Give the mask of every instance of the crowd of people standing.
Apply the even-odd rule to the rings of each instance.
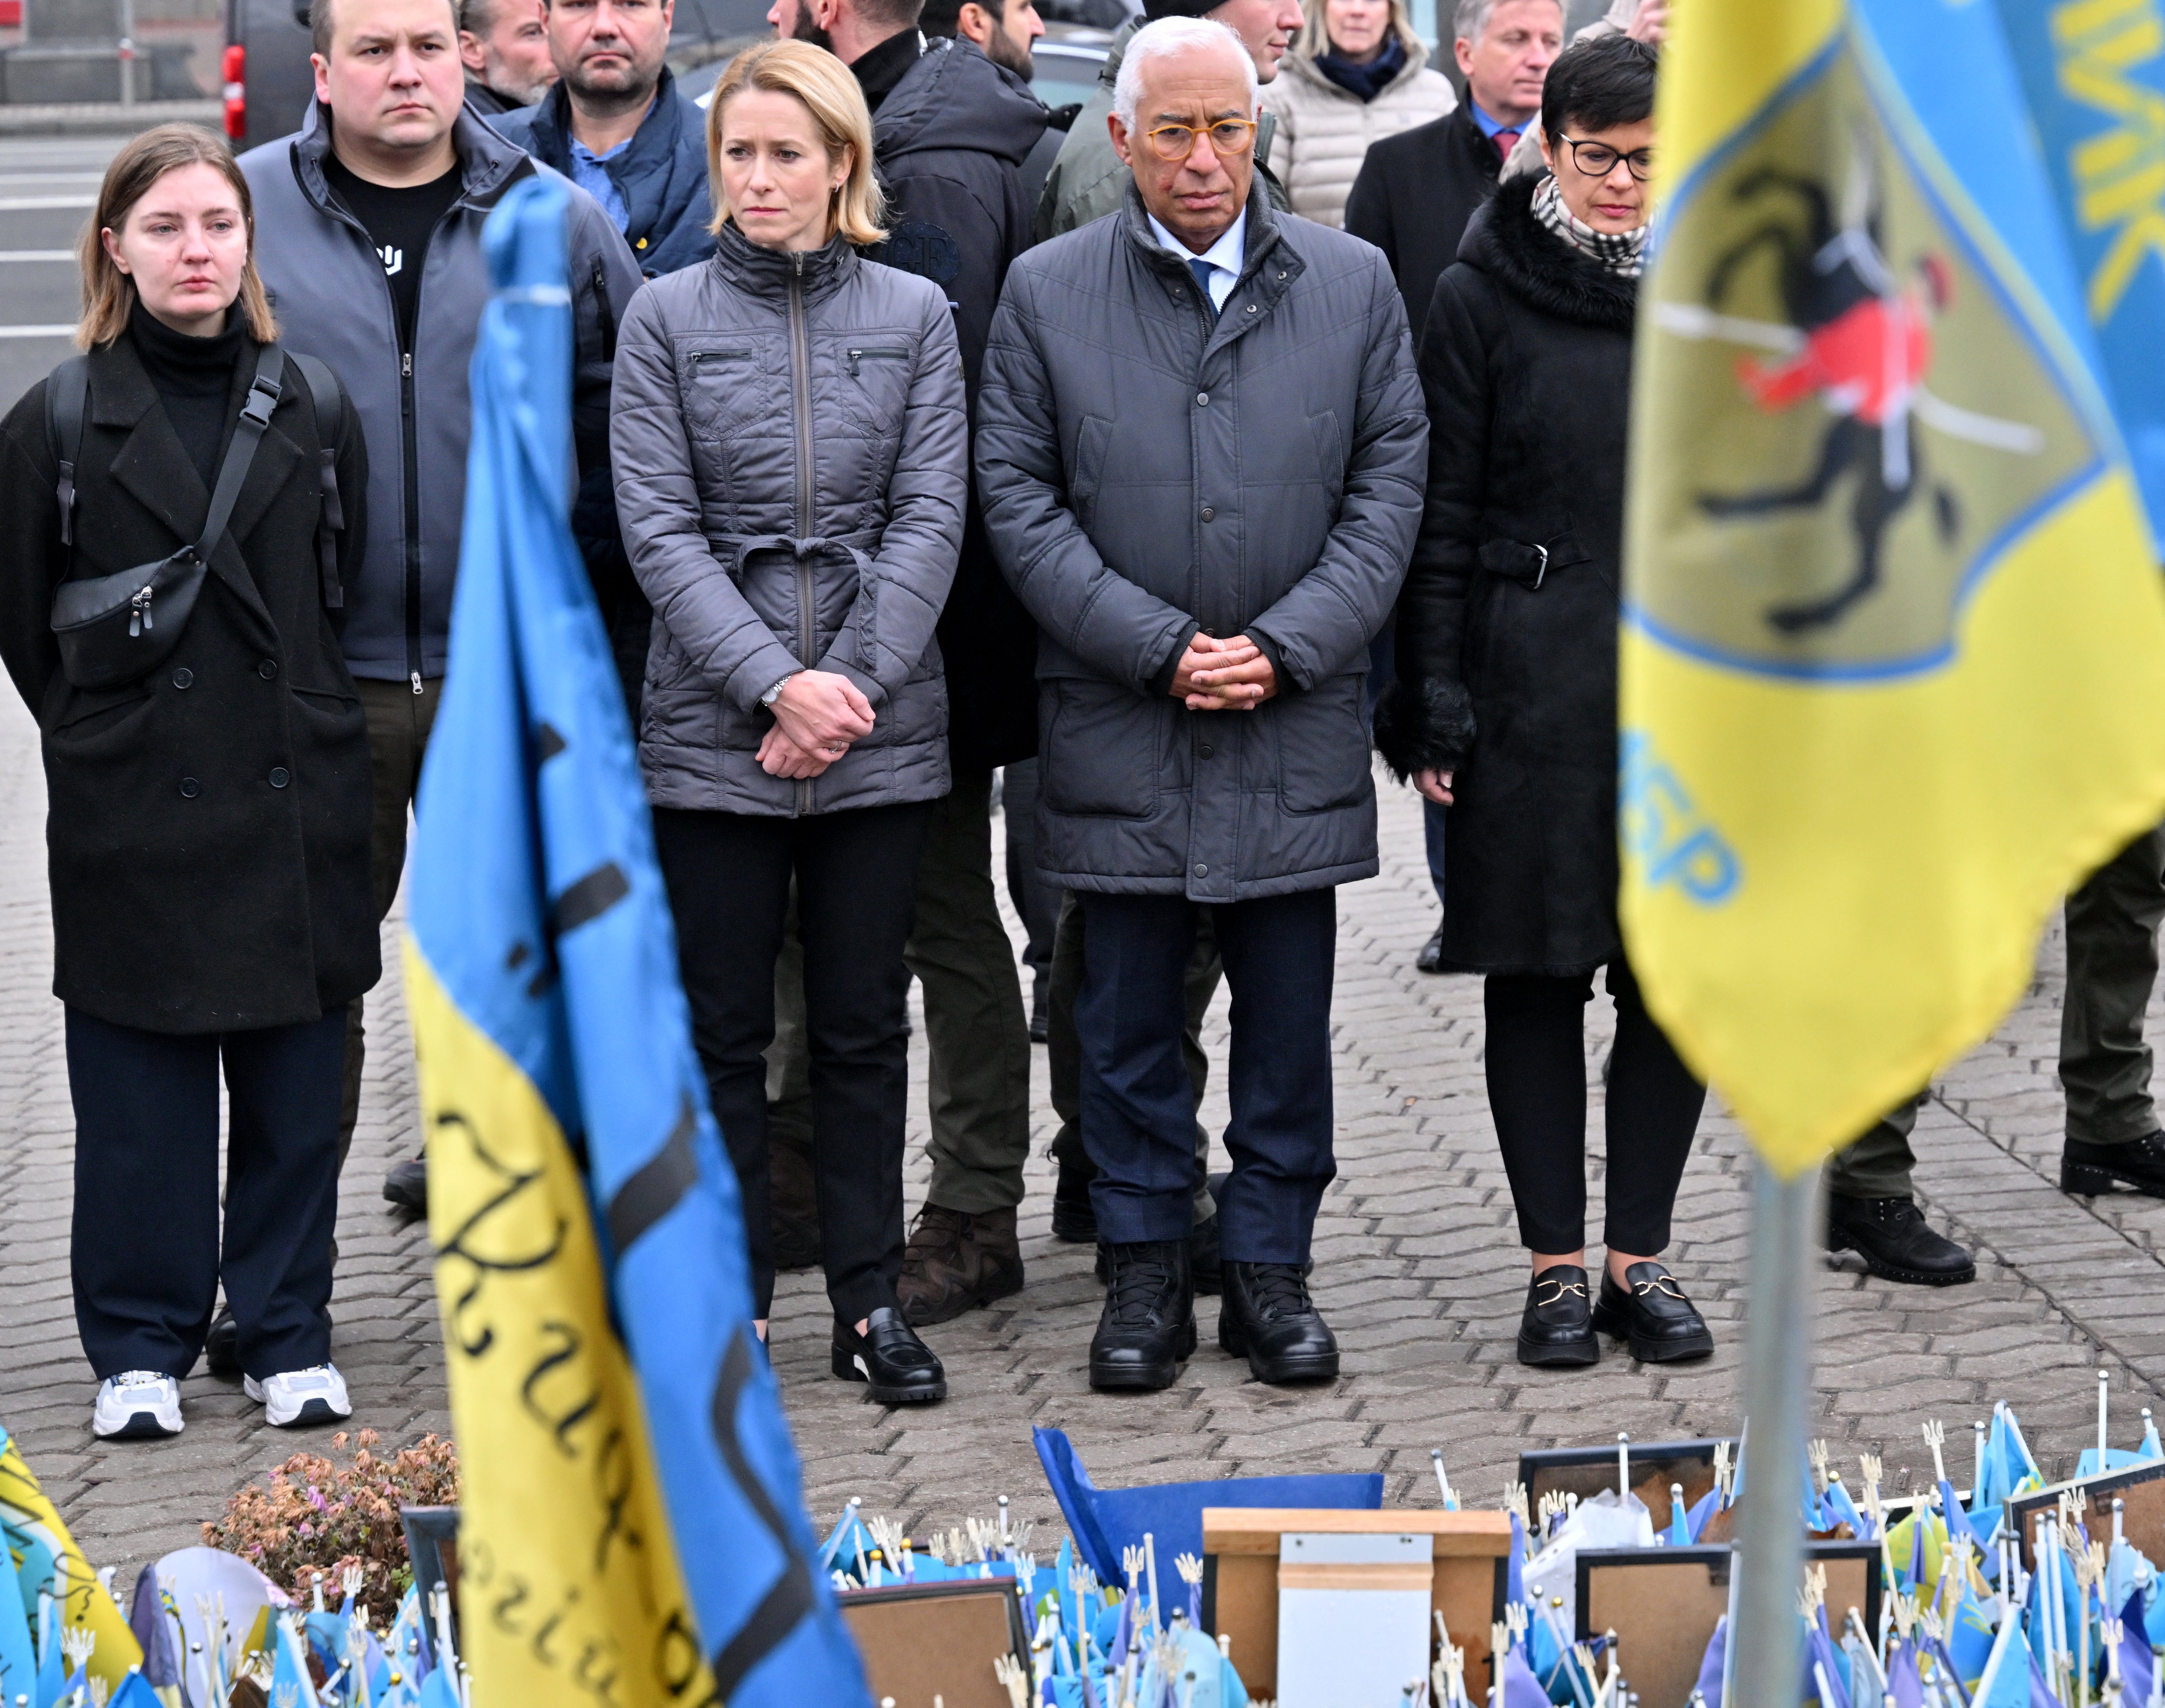
[[[1646,1361],[1704,1357],[1713,1337],[1662,1257],[1705,1095],[1644,1006],[1617,928],[1615,649],[1632,334],[1651,201],[1662,0],[1625,0],[1568,45],[1558,0],[1458,0],[1446,79],[1395,0],[1153,0],[1114,38],[1098,93],[1063,131],[1030,89],[1030,0],[782,0],[701,107],[674,85],[665,0],[314,0],[315,97],[298,133],[236,159],[209,133],[164,125],[120,150],[84,241],[83,345],[0,427],[0,533],[24,544],[0,591],[0,655],[40,725],[48,778],[56,970],[77,1125],[75,1294],[101,1437],[177,1433],[180,1379],[206,1353],[283,1426],[350,1411],[329,1345],[337,1182],[359,1106],[363,1024],[448,655],[487,215],[514,183],[547,175],[565,192],[577,487],[569,511],[633,717],[698,1053],[740,1191],[761,1334],[781,1269],[818,1263],[833,1311],[832,1372],[890,1404],[943,1399],[946,1374],[921,1331],[1019,1290],[1032,1038],[1045,1043],[1056,1114],[1055,1236],[1096,1244],[1106,1295],[1088,1365],[1099,1389],[1162,1389],[1197,1348],[1196,1296],[1219,1293],[1219,1345],[1266,1383],[1334,1376],[1339,1346],[1311,1291],[1310,1234],[1334,1166],[1330,1016],[1339,886],[1377,872],[1374,754],[1421,796],[1444,921],[1417,964],[1484,977],[1488,1098],[1530,1268],[1517,1355],[1530,1365],[1593,1363],[1605,1332]],[[2165,1189],[2141,1027],[2165,903],[2165,859],[2145,838],[2071,901],[2068,1190]],[[1950,1284],[1974,1268],[1915,1208],[1905,1103],[1836,1165],[1829,1237],[1893,1280]],[[1618,1013],[1606,1080],[1605,1264],[1588,1277],[1584,1013],[1599,980]],[[913,1227],[902,1190],[910,979],[923,986],[933,1177]],[[1223,982],[1231,999],[1224,1172],[1202,1122],[1202,1017]],[[999,791],[1031,994],[1000,918],[992,847]],[[385,1196],[424,1207],[425,1161],[394,1169]],[[218,1192],[219,1074],[231,1102],[225,1196]]]

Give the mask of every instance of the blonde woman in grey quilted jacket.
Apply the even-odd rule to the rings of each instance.
[[[934,628],[955,573],[968,481],[964,381],[950,306],[935,284],[859,257],[882,234],[869,115],[855,77],[828,52],[786,39],[742,53],[718,82],[707,122],[718,254],[644,286],[628,309],[615,359],[611,440],[619,512],[635,575],[655,609],[639,744],[701,1062],[740,1185],[761,1333],[774,1291],[763,1053],[773,1033],[773,974],[793,878],[803,941],[823,1259],[834,1318],[830,1369],[888,1405],[944,1399],[945,1371],[896,1308],[903,1242],[901,1179],[907,1089],[904,962],[919,849],[930,803],[949,790],[946,690]]]
[[[1408,18],[1404,0],[1305,0],[1306,25],[1274,81],[1262,87],[1262,102],[1277,118],[1267,162],[1286,188],[1293,213],[1341,229],[1346,199],[1369,147],[1376,141],[1444,116],[1456,108],[1457,98],[1449,80],[1428,65],[1429,53]]]

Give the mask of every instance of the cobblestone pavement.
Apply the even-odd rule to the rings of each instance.
[[[953,1399],[925,1411],[882,1409],[826,1374],[825,1305],[815,1275],[785,1276],[775,1316],[775,1357],[805,1466],[807,1503],[824,1521],[851,1495],[917,1528],[989,1511],[1001,1492],[1045,1532],[1058,1523],[1030,1443],[1033,1423],[1065,1428],[1100,1484],[1309,1469],[1383,1469],[1389,1503],[1427,1504],[1432,1445],[1472,1501],[1493,1502],[1522,1448],[1605,1439],[1622,1427],[1643,1440],[1735,1431],[1747,1294],[1749,1166],[1739,1130],[1710,1112],[1680,1201],[1672,1263],[1715,1327],[1720,1347],[1709,1364],[1662,1370],[1613,1353],[1589,1374],[1531,1373],[1511,1357],[1525,1274],[1482,1089],[1478,983],[1416,974],[1412,956],[1435,920],[1412,800],[1385,791],[1383,875],[1342,892],[1335,1017],[1339,1170],[1317,1226],[1315,1293],[1344,1343],[1344,1374],[1328,1388],[1294,1392],[1260,1386],[1214,1348],[1214,1301],[1201,1304],[1202,1348],[1170,1392],[1125,1399],[1090,1394],[1084,1356],[1099,1303],[1088,1251],[1051,1238],[1041,1051],[1035,1150],[1021,1224],[1030,1285],[1019,1297],[929,1332],[950,1371]],[[2028,998],[1990,1043],[1943,1075],[1917,1129],[1930,1211],[1979,1251],[1977,1283],[1939,1292],[1830,1269],[1818,1281],[1817,1420],[1841,1464],[1882,1450],[1897,1488],[1928,1474],[1919,1424],[1941,1416],[1956,1436],[2000,1396],[2015,1404],[2049,1473],[2067,1470],[2092,1423],[2099,1363],[2113,1371],[2119,1444],[2132,1443],[2135,1406],[2165,1392],[2165,1326],[2155,1310],[2165,1201],[2068,1200],[2057,1191],[2059,949],[2051,939]],[[34,731],[11,704],[0,724],[0,1411],[95,1562],[124,1569],[189,1541],[233,1489],[321,1437],[269,1431],[235,1386],[198,1374],[183,1385],[189,1428],[176,1442],[100,1447],[87,1434],[92,1381],[75,1342],[67,1285],[71,1127],[58,1006],[51,1000]],[[371,998],[365,1114],[345,1182],[334,1348],[365,1425],[396,1444],[449,1425],[424,1230],[400,1225],[377,1196],[384,1166],[414,1148],[414,1081],[394,973]],[[1597,1136],[1608,1001],[1593,1004],[1588,1055]],[[923,1134],[920,1048],[912,1148]],[[1215,1128],[1225,1117],[1221,1081],[1206,1112]],[[920,1156],[909,1169],[913,1203],[928,1174]],[[1222,1057],[1223,1001],[1210,1032]]]

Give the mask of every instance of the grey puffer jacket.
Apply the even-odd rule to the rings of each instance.
[[[619,507],[634,573],[655,611],[639,741],[643,770],[653,803],[675,808],[788,817],[936,798],[949,791],[946,691],[934,628],[955,571],[967,486],[967,427],[958,344],[945,294],[929,281],[862,260],[839,237],[819,251],[793,255],[761,247],[725,225],[714,260],[649,282],[631,302],[617,346],[610,433]],[[768,775],[755,756],[772,717],[760,697],[786,675],[805,667],[847,675],[874,707],[876,728],[817,779],[795,781]]]
[[[1094,892],[1183,894],[1198,903],[1232,902],[1352,881],[1378,870],[1368,733],[1362,713],[1367,644],[1393,608],[1421,517],[1428,428],[1403,305],[1384,257],[1369,244],[1247,200],[1244,270],[1214,320],[1183,259],[1158,246],[1132,187],[1124,211],[1027,252],[1011,266],[979,388],[977,471],[988,529],[1003,570],[1040,624],[1040,866],[1062,887]],[[1271,656],[1281,692],[1253,712],[1191,712],[1169,693],[1172,668],[1198,628],[1220,638],[1247,633]]]

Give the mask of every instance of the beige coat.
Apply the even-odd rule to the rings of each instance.
[[[1293,213],[1332,228],[1342,228],[1346,199],[1370,145],[1381,139],[1443,116],[1455,108],[1457,100],[1448,80],[1427,66],[1427,50],[1409,29],[1400,29],[1407,60],[1396,77],[1370,102],[1362,102],[1325,77],[1305,52],[1298,50],[1283,61],[1277,77],[1262,89],[1262,104],[1277,117],[1268,164],[1287,188]]]

